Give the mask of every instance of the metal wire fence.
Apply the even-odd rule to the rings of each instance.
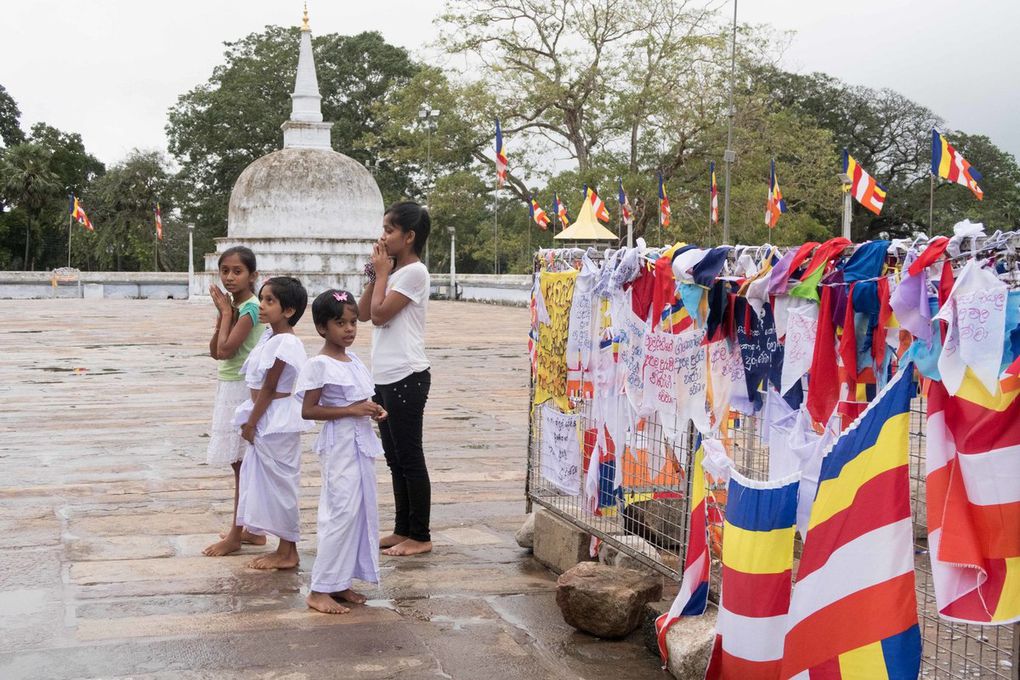
[[[527,490],[528,500],[551,511],[612,548],[669,577],[679,580],[687,541],[690,491],[689,476],[693,458],[693,433],[689,427],[675,422],[665,429],[655,416],[640,421],[627,441],[610,443],[624,448],[621,488],[614,492],[615,468],[602,466],[597,510],[586,506],[582,489],[590,455],[597,455],[596,424],[592,417],[592,400],[581,390],[569,402],[579,416],[583,462],[578,488],[567,494],[542,475],[542,406],[533,407],[530,421]],[[922,678],[992,678],[1018,680],[1017,647],[1020,637],[1020,626],[977,626],[954,623],[938,617],[927,545],[925,483],[925,404],[919,397],[912,406],[909,451],[916,562],[915,572],[919,619],[923,641]],[[737,470],[749,478],[766,479],[768,474],[769,449],[762,440],[760,417],[731,414],[722,435]],[[725,486],[718,485],[708,496],[710,545],[713,558],[711,597],[714,601],[719,590],[722,521],[725,511]],[[591,376],[581,376],[581,384]]]

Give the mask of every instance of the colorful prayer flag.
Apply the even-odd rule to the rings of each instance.
[[[548,230],[549,219],[546,213],[532,196],[529,208],[532,220],[543,230]]]
[[[799,478],[770,481],[754,481],[731,471],[726,501],[722,551],[722,576],[716,636],[705,680],[777,679],[782,661],[786,619],[790,607],[795,529]]]
[[[620,205],[623,222],[628,226],[633,225],[633,213],[629,201],[622,184],[622,178],[618,178],[618,201]]]
[[[593,212],[597,220],[607,223],[610,221],[610,215],[602,199],[597,194],[595,190],[590,187],[586,187],[586,195],[592,206]]]
[[[161,217],[161,213],[159,204],[157,202],[155,210],[155,224],[157,240],[163,240],[163,226]]]
[[[72,194],[70,208],[71,217],[89,231],[94,231],[94,227],[90,220],[81,206],[79,199]]]
[[[558,194],[554,194],[554,211],[561,224],[561,230],[566,228],[569,224],[570,219],[567,207],[558,197]]]
[[[778,182],[775,165],[775,160],[771,160],[769,186],[765,216],[765,221],[769,228],[774,228],[781,214],[788,211],[787,205],[782,195]]]
[[[823,460],[788,617],[781,677],[888,678],[917,678],[920,666],[921,642],[916,603],[908,457],[908,433],[911,399],[914,395],[913,364],[907,363],[852,425],[840,435]]]
[[[495,145],[496,155],[497,188],[502,187],[506,181],[508,169],[508,160],[503,148],[503,139],[499,118],[495,119],[496,137]]]
[[[670,203],[665,188],[662,174],[660,172],[658,176],[659,184],[658,192],[659,192],[660,209],[659,214],[660,225],[663,227],[668,227],[670,223],[671,212]]]
[[[712,224],[718,224],[718,190],[715,169],[714,162],[710,162],[710,218]]]
[[[932,128],[932,161],[931,170],[932,174],[969,188],[978,200],[983,200],[983,191],[979,184],[983,176],[964,159],[935,128]]]
[[[955,396],[950,396],[942,382],[932,382],[928,395],[926,474],[929,545],[936,601],[941,616],[954,621],[978,624],[1003,624],[1020,621],[1020,427],[1020,389],[990,395],[979,380],[969,369]]]
[[[844,191],[849,191],[858,202],[876,215],[880,214],[887,194],[886,190],[858,164],[856,160],[848,154],[848,149],[843,149],[843,170],[845,175],[849,177],[851,183],[844,185]]]
[[[666,646],[666,636],[671,626],[681,617],[703,615],[706,609],[709,585],[711,559],[708,551],[707,532],[706,483],[703,464],[705,453],[704,446],[700,445],[695,453],[691,478],[690,521],[685,563],[679,591],[668,612],[658,617],[655,623],[659,652],[664,664],[668,659],[668,650]]]

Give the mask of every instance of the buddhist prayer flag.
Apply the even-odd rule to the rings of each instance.
[[[70,211],[71,217],[89,231],[94,231],[94,227],[90,220],[81,206],[79,200],[76,196],[72,195],[70,206]]]
[[[782,661],[786,620],[791,600],[792,571],[799,475],[783,480],[763,482],[748,479],[731,471],[723,526],[722,575],[716,637],[705,680],[762,680],[778,678]]]
[[[913,534],[911,519],[908,449],[909,406],[914,393],[913,364],[907,363],[852,425],[840,435],[823,459],[791,603],[781,673],[781,678],[869,678],[914,679],[920,671],[921,645],[915,590]]]
[[[592,206],[593,213],[598,221],[608,223],[610,220],[610,215],[602,199],[597,194],[595,190],[590,187],[586,187],[586,195]]]
[[[624,223],[629,226],[633,224],[633,214],[627,195],[624,190],[622,183],[622,178],[618,178],[618,201],[621,209],[621,213]]]
[[[503,139],[500,124],[498,118],[495,120],[496,136],[495,145],[496,157],[497,187],[502,187],[506,180],[508,168],[508,160],[503,148]]]
[[[715,169],[714,162],[710,162],[710,218],[712,224],[718,224],[718,190]]]
[[[844,191],[850,191],[852,196],[862,205],[876,215],[881,212],[887,193],[885,189],[859,165],[853,157],[849,156],[848,151],[843,149],[843,172],[849,177],[850,183],[844,186]]]
[[[775,165],[775,160],[771,160],[769,186],[765,216],[765,221],[770,229],[775,227],[781,214],[788,211],[787,205],[782,195],[778,182]]]
[[[156,235],[158,240],[163,240],[163,226],[161,217],[161,213],[159,204],[157,202],[154,214],[155,212],[155,221]]]
[[[942,382],[933,382],[929,391],[927,430],[927,498],[929,545],[936,600],[941,617],[960,622],[980,624],[1002,624],[1020,621],[1020,427],[1020,389],[990,395],[969,369],[956,395],[950,396]]]
[[[548,230],[549,219],[545,212],[532,196],[529,208],[532,220],[543,230]]]
[[[703,464],[705,452],[703,444],[695,451],[691,482],[690,517],[687,549],[685,553],[686,557],[679,591],[669,611],[657,618],[655,622],[659,652],[664,664],[668,659],[668,651],[666,645],[666,636],[671,626],[681,617],[703,615],[706,609],[709,587],[709,580],[711,560],[708,549],[707,533],[706,484]]]
[[[554,194],[554,211],[561,224],[561,229],[565,229],[568,225],[570,220],[567,206],[558,198],[558,194]]]
[[[670,203],[665,188],[662,174],[659,173],[658,178],[659,184],[658,188],[660,205],[659,218],[661,226],[666,227],[670,225],[671,210]]]
[[[979,201],[983,199],[983,191],[979,184],[983,176],[967,162],[937,130],[932,128],[932,162],[931,171],[933,175],[968,187]]]

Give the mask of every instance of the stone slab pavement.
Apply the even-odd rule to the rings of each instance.
[[[304,437],[301,564],[298,571],[265,573],[247,569],[245,563],[264,548],[246,547],[236,556],[206,559],[200,552],[229,522],[232,496],[230,471],[203,463],[216,373],[206,350],[215,317],[211,306],[171,300],[0,300],[0,678],[365,678],[548,679],[658,677],[661,671],[636,634],[621,642],[598,641],[565,625],[554,602],[555,576],[514,543],[513,533],[523,520],[527,421],[527,310],[460,302],[431,302],[427,344],[433,367],[433,388],[426,415],[426,449],[433,481],[434,554],[410,558],[382,558],[382,585],[365,587],[371,602],[342,617],[310,612],[303,604],[314,554],[319,472],[311,447],[315,432]],[[392,522],[392,501],[385,464],[379,460],[380,515],[384,530]],[[320,348],[309,314],[296,328],[311,354]],[[371,333],[364,325],[354,349],[367,358]]]

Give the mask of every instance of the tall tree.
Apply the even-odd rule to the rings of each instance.
[[[14,99],[1,84],[0,86],[0,141],[5,146],[9,147],[23,142],[25,138],[19,123],[21,113]]]
[[[38,237],[33,242],[32,233],[40,234],[45,208],[62,189],[59,176],[50,168],[53,152],[39,143],[23,143],[6,150],[0,158],[0,190],[7,204],[22,212],[25,218],[24,253],[20,266],[25,269],[35,269],[36,253],[41,250]]]
[[[198,247],[212,247],[212,238],[225,234],[228,196],[237,177],[249,163],[283,146],[280,125],[289,118],[298,52],[299,30],[270,26],[263,31],[226,44],[224,62],[215,68],[209,80],[182,95],[168,113],[167,132],[170,152],[181,167],[179,178],[188,195],[184,218],[196,224]],[[370,152],[360,140],[380,127],[373,103],[412,77],[418,68],[404,49],[387,44],[378,33],[371,32],[350,36],[331,34],[312,37],[324,119],[334,122],[332,140],[334,148],[362,162],[375,161],[380,149]],[[407,193],[410,179],[393,167],[381,167],[377,174],[385,199],[391,200]]]

